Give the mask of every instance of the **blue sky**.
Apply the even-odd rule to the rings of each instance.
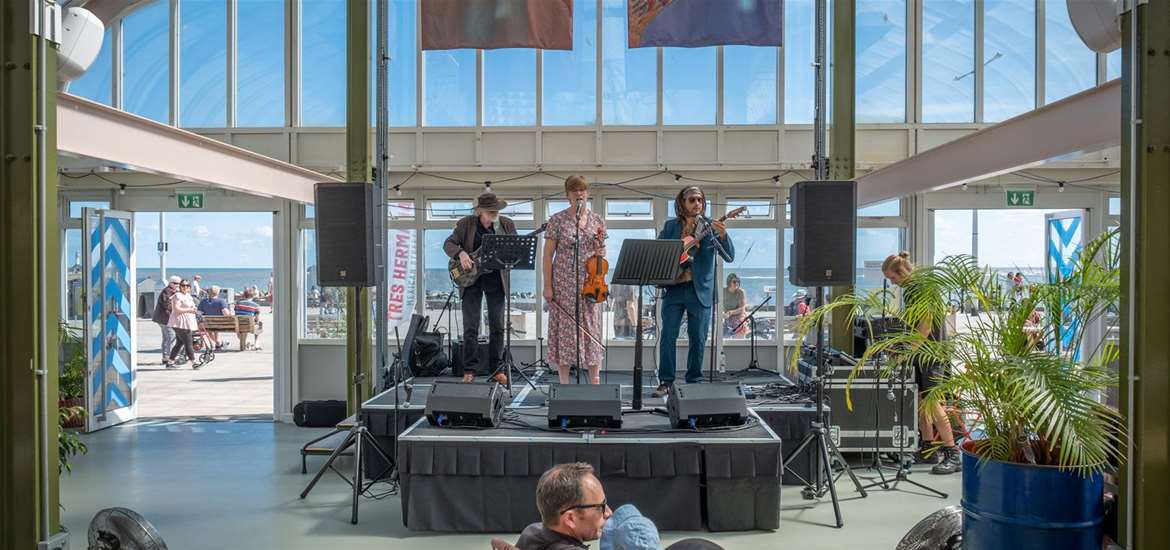
[[[166,239],[169,244],[167,259],[168,266],[193,267],[236,267],[271,268],[273,256],[272,243],[272,224],[273,216],[272,212],[214,213],[209,212],[189,213],[166,213]],[[160,260],[155,246],[159,238],[159,218],[157,213],[135,213],[135,235],[137,262],[139,268],[157,268]]]

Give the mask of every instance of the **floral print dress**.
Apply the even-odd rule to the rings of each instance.
[[[555,304],[548,304],[549,316],[548,331],[549,361],[558,366],[569,366],[577,363],[574,314],[578,292],[586,277],[586,264],[588,259],[596,254],[605,255],[604,238],[606,233],[605,224],[600,215],[592,211],[585,212],[586,220],[580,231],[581,240],[579,247],[580,269],[574,274],[574,251],[577,246],[574,214],[571,208],[554,214],[549,220],[546,238],[556,240],[551,272]],[[604,348],[584,333],[592,335],[598,342],[602,341],[601,320],[602,304],[595,304],[582,296],[580,304],[581,324],[584,331],[581,336],[581,367],[601,365]]]

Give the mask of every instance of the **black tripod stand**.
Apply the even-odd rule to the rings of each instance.
[[[896,467],[882,465],[875,451],[875,464],[880,480],[866,485],[865,488],[880,487],[885,490],[899,490],[898,484],[904,482],[934,494],[944,499],[948,498],[947,494],[908,478],[911,471],[911,461],[906,456],[906,442],[910,439],[910,434],[904,432],[898,439],[899,447]],[[900,389],[898,393],[899,408],[898,419],[905,418],[904,413],[906,395],[907,391],[906,384],[906,365],[901,365],[898,374]],[[884,470],[894,470],[893,480],[886,479]],[[900,421],[896,418],[895,423]]]
[[[740,323],[731,330],[732,334],[737,333],[742,326],[750,321],[749,343],[750,357],[748,365],[743,369],[727,374],[745,374],[751,371],[756,370],[772,374],[772,372],[760,367],[757,355],[756,344],[756,320],[755,315],[760,309],[771,301],[772,295],[768,294],[764,300],[754,308]]]
[[[830,493],[836,521],[836,527],[841,528],[844,524],[835,485],[836,479],[840,477],[833,474],[832,459],[836,459],[841,464],[844,474],[848,475],[863,498],[867,496],[865,489],[835,445],[827,435],[827,419],[824,408],[824,380],[826,376],[825,367],[824,334],[823,319],[817,322],[815,382],[816,388],[816,420],[811,421],[810,430],[784,461],[783,468],[800,478],[799,474],[789,468],[789,464],[807,448],[813,445],[813,479],[805,481],[806,485],[801,491],[805,499],[810,500],[822,498],[826,492]],[[823,305],[823,287],[816,287],[817,307]]]
[[[300,498],[304,500],[327,470],[333,471],[353,487],[351,523],[358,524],[358,509],[361,496],[386,475],[396,468],[396,462],[383,451],[377,441],[368,431],[361,418],[357,413],[346,437],[341,444],[337,446],[324,464],[301,493]],[[387,465],[380,473],[367,483],[363,479],[363,453],[367,446],[375,452]],[[364,396],[363,387],[365,376],[361,367],[363,337],[354,338],[357,367],[353,380],[355,396],[355,402],[359,407]],[[334,461],[352,446],[353,449],[353,472],[351,479],[334,466]],[[365,335],[360,315],[357,319],[355,328],[358,335]],[[400,355],[395,361],[400,364],[402,360]]]

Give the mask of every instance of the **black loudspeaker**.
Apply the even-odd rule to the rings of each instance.
[[[550,427],[570,428],[575,427],[597,427],[620,428],[622,424],[621,395],[621,387],[617,384],[561,384],[551,386],[549,390],[548,421]]]
[[[504,405],[503,389],[499,384],[479,384],[436,380],[431,387],[425,409],[425,416],[432,425],[441,427],[464,426],[495,427],[499,425]]]
[[[667,406],[671,425],[680,428],[697,428],[713,426],[723,426],[742,425],[748,416],[745,393],[741,384],[713,384],[697,384],[673,385],[668,396]]]
[[[353,183],[329,182],[315,184],[316,230],[318,280],[322,286],[343,287],[368,287],[376,285],[374,217],[375,191],[373,185],[360,182]]]
[[[855,276],[856,230],[856,181],[804,181],[796,184],[790,189],[792,225],[794,229],[794,239],[790,251],[791,265],[789,275],[790,282],[798,286],[818,287],[853,284]]]

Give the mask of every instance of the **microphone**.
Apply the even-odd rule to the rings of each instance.
[[[575,202],[575,216],[579,218],[581,215],[583,208],[583,198],[578,197]]]

